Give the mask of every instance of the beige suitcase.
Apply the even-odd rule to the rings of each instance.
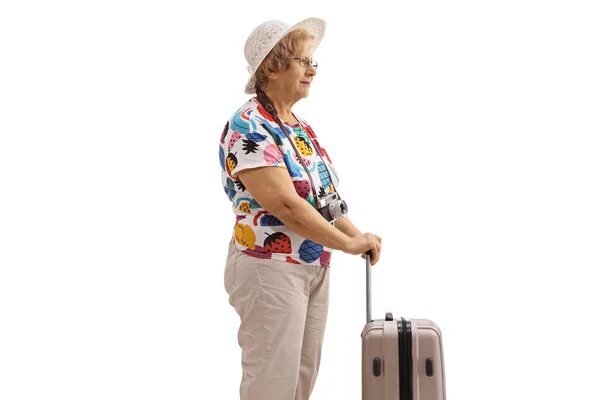
[[[367,270],[367,322],[361,335],[362,339],[362,400],[445,400],[445,374],[441,331],[435,323],[426,319],[395,319],[391,313],[387,313],[385,319],[371,320],[371,273],[370,258],[368,254],[366,258]]]

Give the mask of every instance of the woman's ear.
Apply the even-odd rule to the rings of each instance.
[[[277,72],[270,71],[266,65],[263,65],[262,68],[263,73],[271,80],[276,80],[278,76]]]

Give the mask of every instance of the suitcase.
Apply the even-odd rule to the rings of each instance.
[[[432,320],[396,318],[391,313],[387,313],[384,319],[371,320],[371,277],[370,254],[366,254],[367,322],[361,334],[362,342],[362,400],[446,400],[445,377],[441,330]]]

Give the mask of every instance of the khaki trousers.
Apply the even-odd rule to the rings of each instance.
[[[242,351],[242,378],[240,388],[240,400],[308,400],[314,387],[318,373],[329,304],[329,269],[318,266],[309,266],[268,259],[259,259],[244,254],[231,243],[225,269],[224,282],[230,304],[234,307],[240,318],[238,341]]]

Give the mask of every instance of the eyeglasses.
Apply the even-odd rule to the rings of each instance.
[[[315,61],[307,57],[303,57],[305,58],[294,58],[292,59],[297,60],[300,65],[306,68],[308,68],[311,66],[316,70],[318,66],[318,63]]]

